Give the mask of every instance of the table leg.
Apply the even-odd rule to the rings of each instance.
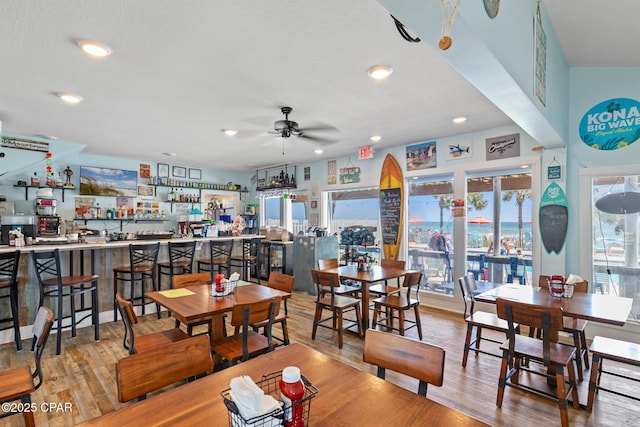
[[[365,282],[361,282],[361,295],[362,293],[361,302],[362,306],[361,315],[361,321],[363,329],[363,334],[366,334],[366,331],[369,327],[369,283]]]
[[[211,332],[210,341],[213,346],[214,341],[218,341],[226,337],[226,329],[224,318],[224,314],[214,315],[211,321]],[[222,363],[222,358],[218,355],[214,353],[214,366]]]

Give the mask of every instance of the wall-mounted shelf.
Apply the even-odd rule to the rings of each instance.
[[[261,191],[277,189],[288,190],[297,189],[296,178],[297,173],[295,165],[282,164],[265,169],[259,169],[255,172],[258,179],[256,190]]]
[[[154,187],[154,197],[157,196],[157,191],[156,191],[158,187],[171,188],[176,188],[198,190],[199,195],[201,195],[202,190],[209,190],[230,192],[239,193],[240,200],[242,201],[242,194],[248,194],[249,190],[245,187],[243,190],[239,185],[237,189],[228,188],[228,185],[192,182],[188,182],[180,181],[182,183],[189,183],[193,185],[181,185],[159,184],[148,184]]]
[[[23,185],[14,185],[14,187],[20,188],[24,188],[25,190],[25,200],[29,200],[29,188],[50,188],[56,190],[62,190],[62,200],[60,201],[64,202],[65,201],[64,196],[65,198],[65,190],[75,190],[75,187],[55,187],[43,186]]]
[[[203,203],[201,202],[194,202],[188,201],[190,202],[182,201],[165,201],[162,203],[168,203],[170,206],[170,211],[172,214],[173,210],[173,205],[178,204],[190,204],[192,209],[193,209],[194,205],[200,205]]]
[[[109,221],[120,221],[120,231],[124,230],[123,229],[123,223],[127,222],[128,223],[135,223],[146,222],[150,223],[159,222],[163,222],[170,221],[167,219],[155,219],[133,218],[116,218],[112,219],[102,218],[74,218],[74,221],[83,221],[86,226],[89,221],[100,221],[104,222]]]

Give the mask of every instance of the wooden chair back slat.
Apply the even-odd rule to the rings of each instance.
[[[231,323],[234,327],[242,327],[245,315],[245,309],[248,309],[248,324],[258,323],[269,319],[270,317],[272,303],[275,302],[276,304],[275,310],[273,314],[273,319],[277,316],[279,312],[281,297],[276,297],[272,299],[246,304],[238,304],[233,307]]]
[[[380,263],[381,267],[386,268],[390,268],[405,269],[406,263],[406,261],[402,260],[381,259]]]
[[[339,267],[339,263],[337,258],[331,258],[329,259],[319,259],[318,262],[318,267],[320,270],[324,270]]]
[[[279,290],[284,292],[291,293],[293,288],[294,280],[294,276],[289,275],[273,271],[275,272],[270,273],[267,286],[270,288]]]
[[[123,403],[140,397],[174,383],[202,374],[211,372],[213,367],[209,340],[207,335],[200,335],[171,343],[142,353],[130,355],[119,360],[116,366],[116,375],[119,401]]]
[[[445,352],[443,348],[402,336],[375,330],[369,329],[365,336],[365,341],[363,361],[385,369],[389,369],[417,379],[423,382],[437,386],[443,386],[445,362]],[[423,395],[426,395],[426,385],[425,385]]]
[[[543,331],[543,336],[548,333],[549,342],[558,342],[558,332],[563,330],[563,313],[561,308],[530,304],[501,298],[496,299],[496,309],[498,317],[505,320],[538,329]],[[548,325],[542,320],[548,316]]]
[[[173,276],[173,287],[174,289],[206,284],[211,281],[211,277],[209,272],[202,273],[195,273],[180,275]]]

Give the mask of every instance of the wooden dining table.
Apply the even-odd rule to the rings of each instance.
[[[574,293],[572,298],[561,298],[552,296],[547,289],[524,285],[506,284],[475,296],[477,302],[494,303],[498,297],[533,304],[562,308],[564,316],[618,326],[624,326],[632,307],[632,298],[590,293]]]
[[[223,314],[233,311],[234,306],[240,304],[248,304],[263,301],[276,297],[289,298],[292,294],[265,286],[239,281],[235,291],[228,295],[219,297],[211,295],[211,285],[196,285],[183,288],[149,292],[144,295],[169,310],[175,318],[185,325],[199,323],[203,321],[212,321],[211,342],[224,338],[224,324]]]
[[[277,372],[288,366],[298,366],[305,377],[320,391],[311,399],[309,425],[362,426],[482,426],[487,425],[463,413],[381,379],[374,375],[357,369],[301,344],[292,344],[192,382],[158,394],[131,405],[79,424],[83,426],[107,426],[120,427],[146,425],[151,426],[161,426],[228,425],[228,412],[220,392],[229,388],[229,381],[236,376],[247,375],[256,383],[266,374]]]
[[[337,273],[341,278],[353,280],[361,283],[362,304],[361,317],[364,332],[369,328],[369,286],[374,283],[399,278],[414,270],[406,270],[401,268],[389,267],[383,267],[380,265],[372,265],[368,271],[358,271],[357,265],[349,265],[323,270],[332,273]]]

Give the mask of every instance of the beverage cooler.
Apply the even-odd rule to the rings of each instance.
[[[260,249],[260,273],[261,279],[267,280],[271,271],[274,271],[289,275],[293,275],[293,242],[287,242],[263,240]]]
[[[318,259],[338,258],[338,236],[330,236],[320,237],[295,235],[293,249],[295,253],[295,262],[293,271],[295,277],[294,286],[294,290],[301,290],[313,295],[317,293],[311,277],[311,269],[318,269]]]

